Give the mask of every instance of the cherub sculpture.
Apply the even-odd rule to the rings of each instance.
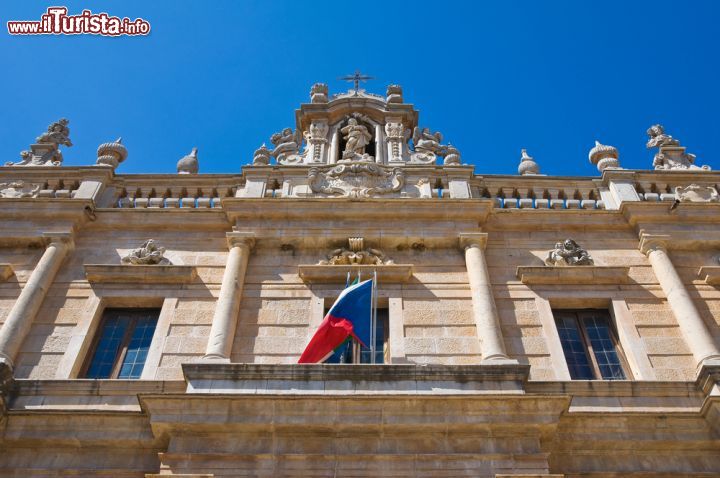
[[[154,239],[149,239],[144,242],[140,248],[135,249],[126,256],[122,257],[122,263],[127,263],[135,265],[139,265],[158,264],[168,262],[163,256],[166,248],[159,247]]]
[[[339,130],[343,133],[346,144],[345,149],[343,152],[342,158],[346,160],[355,158],[358,156],[362,157],[365,153],[365,147],[370,143],[372,136],[365,125],[360,124],[356,118],[350,118],[347,125]]]
[[[572,239],[566,239],[564,242],[555,244],[555,249],[548,252],[548,256],[545,260],[545,264],[549,266],[569,266],[590,265],[594,265],[594,261],[587,251],[583,249]]]
[[[673,138],[669,135],[665,134],[663,125],[657,124],[650,127],[646,132],[649,138],[646,144],[648,149],[656,148],[667,146],[679,146],[679,141]]]
[[[298,162],[302,159],[298,154],[301,142],[299,135],[290,128],[285,128],[280,132],[276,133],[271,136],[271,142],[275,147],[271,153],[271,156],[275,157],[278,163],[293,163]]]
[[[37,144],[47,144],[64,145],[70,147],[72,144],[69,137],[70,133],[70,129],[68,128],[69,120],[62,118],[58,121],[53,123],[48,127],[47,131],[36,138]]]
[[[440,155],[441,156],[446,147],[440,144],[443,139],[443,135],[438,131],[432,133],[428,127],[423,128],[415,127],[413,131],[413,143],[416,152],[428,152]]]
[[[655,154],[653,161],[653,167],[657,170],[710,170],[710,167],[705,165],[701,166],[695,165],[696,155],[687,153],[685,148],[680,146],[680,142],[669,135],[665,134],[664,129],[659,123],[650,127],[647,131],[649,139],[646,144],[648,149],[657,148],[660,150]]]

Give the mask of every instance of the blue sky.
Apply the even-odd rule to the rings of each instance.
[[[599,174],[586,157],[595,139],[619,148],[622,167],[649,170],[653,153],[645,149],[645,129],[658,121],[698,158],[697,163],[720,168],[716,152],[720,119],[718,14],[720,2],[511,1],[481,2],[193,1],[95,1],[69,2],[3,1],[0,10],[0,63],[3,67],[0,92],[0,162],[18,161],[19,155],[51,122],[61,117],[69,118],[74,147],[64,149],[65,165],[94,165],[98,144],[122,136],[130,154],[117,173],[174,173],[177,160],[198,146],[201,173],[236,173],[251,160],[253,151],[276,131],[294,124],[294,109],[307,100],[313,82],[328,82],[331,93],[348,89],[337,77],[360,70],[378,78],[366,84],[369,92],[383,93],[388,83],[402,84],[406,100],[419,109],[421,124],[439,131],[462,151],[464,162],[475,164],[477,174],[516,174],[521,148],[527,148],[546,174],[593,176]],[[44,36],[9,36],[5,26],[7,20],[35,20],[53,4],[66,5],[73,14],[85,8],[122,17],[143,17],[153,25],[148,37]]]

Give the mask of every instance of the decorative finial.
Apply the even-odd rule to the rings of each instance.
[[[266,147],[265,143],[263,143],[260,148],[255,151],[253,157],[253,165],[268,165],[270,160],[271,155],[271,151]]]
[[[396,84],[392,84],[387,86],[386,93],[386,103],[403,103],[403,94],[402,87]]]
[[[99,165],[109,166],[114,169],[118,167],[119,163],[123,162],[128,157],[128,152],[126,148],[122,143],[122,139],[120,136],[115,142],[103,143],[98,147],[96,164]]]
[[[311,103],[328,103],[328,85],[324,83],[316,83],[312,85],[310,93]]]
[[[444,152],[445,155],[443,164],[446,166],[461,166],[461,155],[458,149],[449,142]]]
[[[198,154],[198,148],[194,146],[190,154],[180,159],[177,164],[177,170],[179,174],[197,174],[199,170]]]
[[[539,174],[539,165],[534,161],[533,157],[529,156],[526,149],[521,149],[521,161],[518,167],[518,173],[521,175],[535,175]]]
[[[602,144],[596,140],[595,145],[589,152],[588,156],[591,163],[597,166],[597,168],[601,173],[606,169],[622,169],[619,165],[619,153],[616,147]]]
[[[354,95],[358,96],[359,89],[359,85],[362,80],[364,82],[375,78],[370,76],[363,74],[357,69],[353,75],[348,75],[337,78],[340,80],[352,82],[354,83],[354,91],[355,91]]]

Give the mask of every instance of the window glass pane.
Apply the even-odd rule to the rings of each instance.
[[[118,378],[125,379],[135,379],[140,378],[155,329],[157,320],[155,315],[151,312],[146,312],[140,317],[138,317],[135,328],[132,333],[125,357],[124,358]]]
[[[570,373],[572,379],[595,379],[594,374],[578,327],[578,323],[573,314],[565,315],[558,314],[556,321],[558,332],[566,360]]]
[[[593,351],[596,360],[603,379],[614,380],[622,380],[626,378],[612,337],[609,322],[606,317],[598,315],[584,316],[583,320]]]
[[[388,320],[388,309],[384,308],[378,308],[377,311],[376,334],[375,347],[375,363],[380,364],[384,363],[384,348],[386,340],[386,331]],[[371,358],[371,350],[362,347],[361,354],[361,363],[372,363]]]
[[[87,378],[92,378],[101,379],[110,377],[124,337],[131,320],[130,317],[112,313],[108,313],[102,325],[100,332],[101,336],[86,375]]]

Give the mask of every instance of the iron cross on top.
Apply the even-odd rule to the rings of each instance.
[[[338,79],[346,81],[350,81],[354,82],[355,95],[359,94],[358,93],[360,81],[364,82],[375,78],[367,75],[361,74],[359,70],[356,70],[354,75],[349,75],[338,78]]]

